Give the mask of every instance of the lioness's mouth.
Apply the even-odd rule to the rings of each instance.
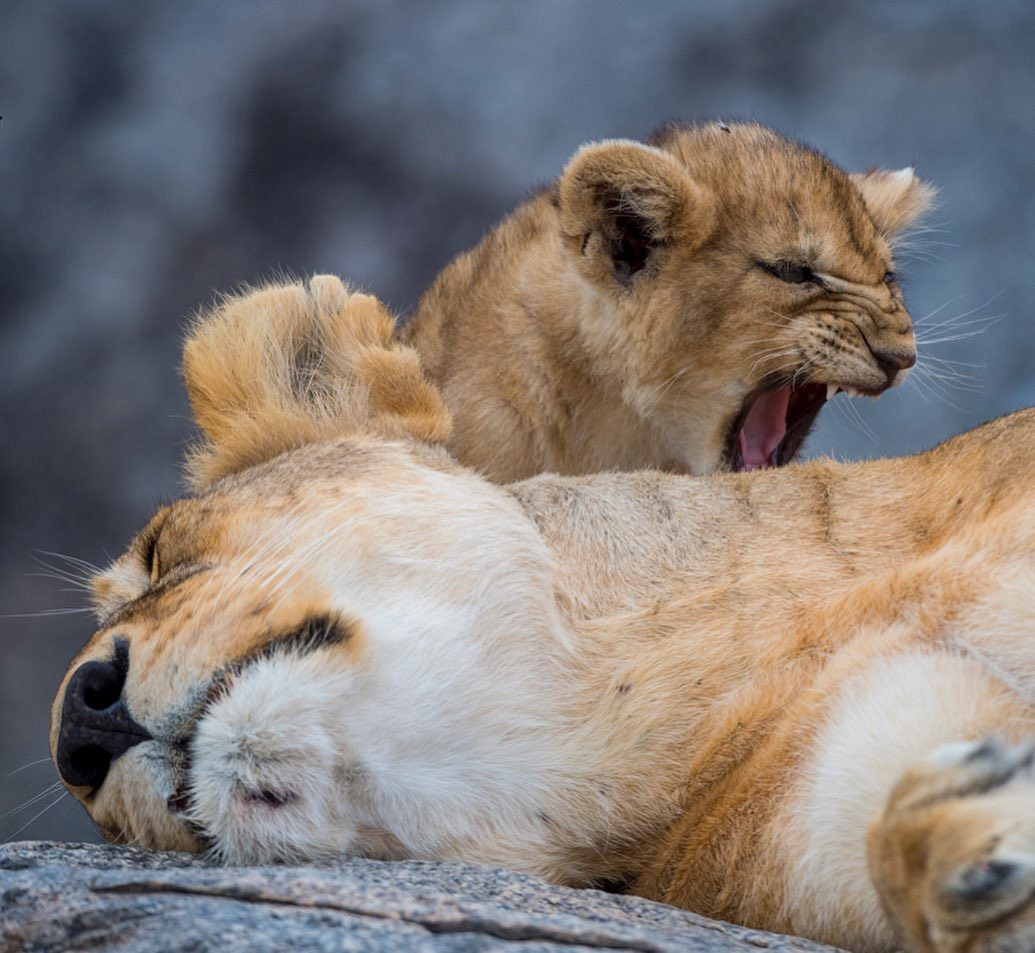
[[[727,459],[731,461],[731,468],[736,472],[784,466],[794,459],[824,404],[842,389],[853,397],[858,392],[853,389],[832,384],[818,383],[792,384],[757,389],[748,397],[734,421],[727,439]]]
[[[175,789],[165,802],[169,811],[189,826],[196,835],[202,836],[203,832],[191,820],[194,804],[192,784],[194,753],[194,742],[198,725],[212,706],[229,692],[234,674],[229,668],[224,668],[215,675],[204,690],[198,702],[190,713],[182,730],[182,734],[174,744],[178,754],[177,781]]]

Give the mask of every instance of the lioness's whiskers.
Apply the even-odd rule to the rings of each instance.
[[[20,619],[37,618],[66,615],[75,614],[90,613],[93,611],[88,607],[59,607],[53,609],[22,613],[16,613],[0,614],[0,618],[5,619]]]
[[[91,579],[102,571],[99,569],[82,567],[74,565],[70,568],[63,568],[50,563],[34,554],[33,561],[42,568],[42,572],[26,573],[28,577],[37,576],[67,582],[84,591],[91,591]]]
[[[32,558],[43,570],[24,574],[28,578],[45,578],[69,584],[69,587],[61,587],[60,592],[92,592],[90,581],[92,576],[102,571],[88,561],[54,552],[38,550]],[[93,612],[89,606],[66,606],[21,613],[0,614],[0,618],[8,619],[31,618],[41,618]],[[53,565],[40,557],[43,555],[65,560],[70,566],[68,569]]]
[[[69,792],[67,790],[63,790],[58,797],[45,806],[43,809],[31,818],[6,839],[4,843],[10,843],[31,825],[67,796]]]
[[[62,782],[59,780],[54,782],[47,787],[18,806],[7,811],[0,815],[0,819],[19,813],[29,807],[52,794],[62,787]]]
[[[51,762],[51,758],[49,756],[32,761],[13,770],[6,775],[7,779],[13,776],[38,765]]]
[[[41,555],[64,560],[72,565],[77,567],[86,575],[94,575],[103,572],[102,568],[87,560],[77,557],[52,551],[40,550],[35,550]]]
[[[64,592],[89,592],[91,588],[88,583],[60,574],[53,572],[34,572],[25,574],[26,578],[44,578],[51,579],[55,581],[69,583],[71,587],[58,590]]]

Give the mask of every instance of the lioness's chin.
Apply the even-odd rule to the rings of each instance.
[[[359,772],[347,770],[337,712],[348,678],[316,660],[283,654],[256,661],[230,677],[218,675],[194,717],[195,726],[191,737],[159,737],[135,747],[114,763],[101,789],[83,800],[108,841],[155,849],[208,853],[225,863],[246,864],[313,860],[351,854],[397,857],[402,847],[385,832],[360,822],[345,806],[351,796],[353,804],[362,804]]]
[[[105,840],[110,843],[166,851],[204,852],[209,846],[207,838],[169,806],[176,783],[171,767],[170,746],[156,740],[139,746],[119,759],[113,766],[101,790],[92,795],[85,795],[81,799]]]

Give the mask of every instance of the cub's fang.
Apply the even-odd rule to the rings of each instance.
[[[839,386],[835,384],[828,384],[826,394],[826,400],[829,401],[837,394],[839,390]]]

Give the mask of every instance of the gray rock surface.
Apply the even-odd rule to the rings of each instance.
[[[244,868],[215,867],[192,855],[156,853],[95,845],[24,842],[0,848],[0,951],[14,953],[87,950],[126,953],[200,953],[204,951],[452,951],[518,949],[529,951],[633,950],[648,953],[769,950],[775,953],[819,953],[833,949],[795,938],[748,930],[633,897],[553,887],[531,877],[470,864],[347,860],[328,866]]]

